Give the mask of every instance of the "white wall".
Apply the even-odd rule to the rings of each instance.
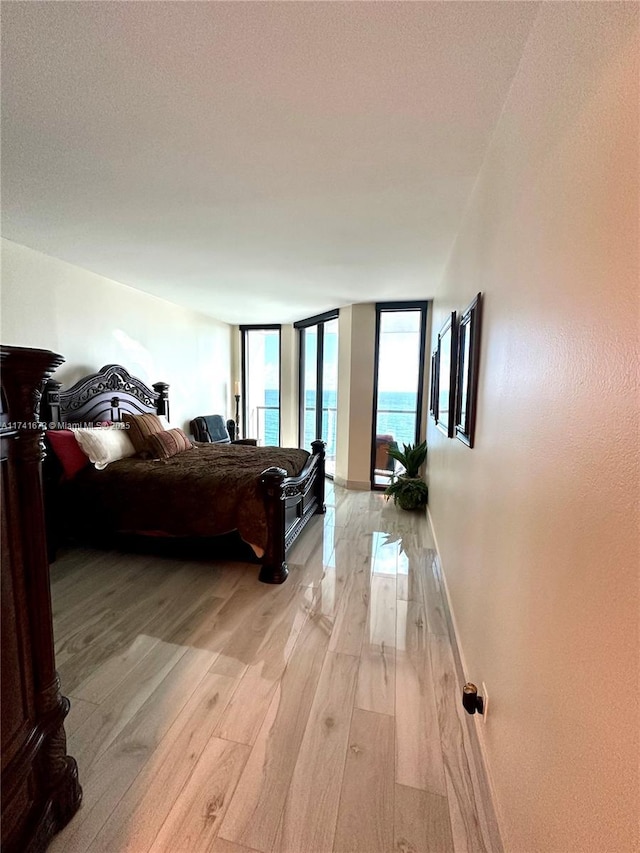
[[[375,340],[375,303],[349,305],[340,309],[339,320],[338,385],[335,482],[353,489],[369,490],[370,486],[371,449]]]
[[[1,335],[3,344],[50,349],[63,355],[67,361],[55,375],[65,386],[109,363],[121,363],[130,372],[149,384],[159,381],[170,382],[171,422],[188,431],[188,421],[199,414],[218,413],[233,416],[231,374],[231,326],[3,239],[2,244]]]
[[[431,513],[470,680],[487,683],[491,710],[483,732],[507,850],[522,853],[629,853],[639,849],[638,590],[638,281],[638,4],[546,3],[542,4],[434,306],[434,335],[451,309],[462,310],[478,290],[485,294],[476,448],[443,437],[430,422],[428,472]]]
[[[281,387],[280,391],[281,407],[281,447],[299,447],[299,434],[298,430],[299,414],[298,403],[299,399],[298,380],[299,353],[298,349],[299,334],[292,324],[284,324],[281,328]],[[310,451],[309,447],[304,448]]]

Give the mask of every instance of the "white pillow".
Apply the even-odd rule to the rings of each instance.
[[[165,431],[172,429],[172,428],[167,419],[166,416],[162,415],[158,415],[158,417]]]
[[[97,470],[102,470],[111,462],[134,455],[136,452],[134,446],[129,437],[126,430],[113,426],[108,427],[86,428],[76,428],[72,430],[81,448],[89,458]]]

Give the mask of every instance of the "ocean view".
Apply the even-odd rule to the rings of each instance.
[[[415,412],[417,401],[416,392],[380,392],[379,397],[378,426],[377,433],[391,435],[399,443],[408,443],[415,441]],[[260,421],[263,426],[265,445],[274,445],[278,444],[279,418],[277,390],[266,390],[264,408]],[[330,458],[335,455],[336,400],[336,391],[325,391],[323,395],[323,436],[327,442],[327,454]],[[309,449],[312,440],[316,438],[314,405],[316,392],[308,391],[305,421],[304,448]]]

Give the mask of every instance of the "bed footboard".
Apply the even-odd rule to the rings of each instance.
[[[288,568],[286,562],[286,553],[302,531],[312,516],[316,514],[323,514],[326,510],[324,498],[325,458],[325,443],[319,439],[312,443],[312,454],[301,473],[295,477],[288,477],[284,469],[273,467],[265,470],[259,477],[264,496],[269,538],[259,578],[262,582],[274,584],[284,583],[288,575]]]

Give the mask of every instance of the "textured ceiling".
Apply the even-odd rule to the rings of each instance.
[[[7,2],[2,3],[2,214],[5,237],[129,285],[232,322],[287,322],[352,302],[430,297],[438,284],[539,4],[520,2]]]

